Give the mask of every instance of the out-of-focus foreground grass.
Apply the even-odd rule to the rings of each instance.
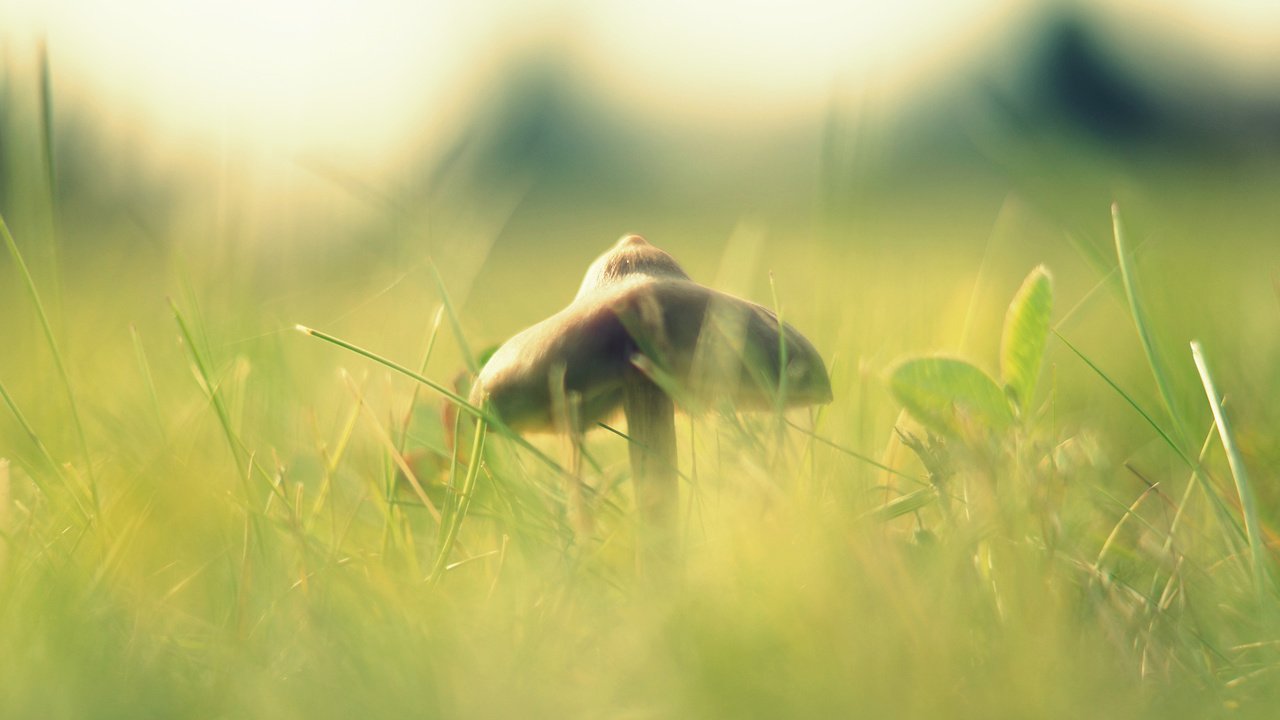
[[[854,187],[819,171],[786,212],[746,213],[730,199],[678,211],[530,187],[403,206],[335,187],[333,205],[275,200],[229,170],[207,193],[115,195],[90,185],[50,196],[38,161],[8,163],[5,180],[15,252],[0,253],[0,458],[0,715],[7,717],[1014,717],[1269,717],[1280,698],[1280,603],[1273,580],[1254,577],[1235,486],[1186,342],[1201,339],[1252,482],[1273,568],[1280,454],[1280,302],[1274,284],[1280,257],[1274,166],[1226,172],[1207,163],[1107,162],[1088,144],[1061,138],[977,180],[904,170],[895,184]],[[588,262],[624,231],[639,231],[680,259],[695,278],[770,305],[770,270],[784,317],[814,341],[831,366],[835,403],[788,419],[726,413],[679,420],[686,571],[656,587],[636,581],[625,440],[602,430],[588,436],[591,533],[572,531],[562,480],[551,467],[497,435],[490,438],[471,505],[439,583],[427,582],[466,464],[450,469],[436,395],[386,368],[293,331],[295,322],[319,328],[418,370],[448,385],[475,353],[567,303]],[[925,434],[889,395],[884,376],[900,358],[948,352],[994,371],[1005,308],[1026,272],[1043,262],[1056,274],[1054,326],[1098,371],[1053,335],[1030,415],[1003,442],[979,452],[952,438],[925,467],[896,433]],[[1122,285],[1107,210],[1116,198],[1129,222],[1135,276],[1172,402],[1163,401]],[[409,449],[422,493],[397,480],[399,448]],[[553,460],[568,462],[562,441],[535,439]],[[40,148],[38,122],[18,134]]]

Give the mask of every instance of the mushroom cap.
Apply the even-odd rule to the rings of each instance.
[[[740,409],[767,409],[829,403],[832,397],[829,379],[821,357],[807,339],[764,307],[695,283],[668,254],[635,235],[627,235],[591,265],[574,300],[561,311],[510,338],[489,358],[472,388],[470,401],[477,405],[487,397],[500,418],[517,431],[550,431],[557,428],[555,395],[562,391],[580,397],[579,426],[586,428],[609,416],[621,406],[624,383],[637,372],[634,357],[643,355],[680,387],[676,400],[686,407],[725,400]]]

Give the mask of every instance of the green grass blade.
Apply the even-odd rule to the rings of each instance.
[[[909,514],[916,512],[937,502],[939,497],[936,489],[931,487],[916,490],[898,497],[868,512],[864,517],[872,517],[879,521],[884,522]]]
[[[1114,237],[1119,266],[1131,314],[1160,395],[1173,425],[1172,435],[1182,449],[1186,444],[1187,434],[1183,420],[1175,402],[1167,365],[1156,344],[1151,329],[1149,317],[1137,288],[1136,277],[1121,220],[1118,204],[1112,204],[1112,213]]]
[[[152,404],[152,408],[156,416],[157,425],[162,439],[167,441],[168,433],[155,384],[154,377],[148,357],[140,336],[135,325],[130,324],[130,332],[139,369],[147,388],[148,394]]]
[[[54,141],[54,121],[52,77],[46,41],[42,38],[38,46],[40,81],[39,85],[41,145],[47,196],[47,208],[49,216],[49,258],[51,269],[51,300],[57,316],[61,317],[62,301],[59,219],[57,191],[58,182]]]
[[[1256,587],[1259,593],[1272,589],[1266,565],[1266,546],[1263,538],[1254,495],[1247,470],[1227,417],[1222,408],[1221,397],[1216,389],[1199,341],[1192,341],[1190,345],[1193,357],[1209,402],[1220,439],[1223,445],[1234,480],[1252,557],[1252,565]]]
[[[814,441],[890,474],[924,485],[929,484],[927,479],[908,474],[880,462],[866,455],[845,447],[802,426],[784,417],[784,422],[791,428],[800,432]]]
[[[434,315],[422,361],[419,365],[419,374],[425,374],[436,344],[444,312],[443,304]],[[410,427],[413,417],[414,409],[417,404],[421,388],[421,384],[415,384],[397,440],[397,448],[399,452],[404,453]]]
[[[299,324],[294,328],[304,334],[327,342],[362,356],[414,380],[433,390],[455,404],[461,409],[476,418],[484,421],[487,427],[499,430],[501,434],[531,453],[542,462],[561,475],[567,476],[569,472],[559,464],[508,427],[497,417],[475,406],[447,387],[393,361],[330,334]]]
[[[437,522],[441,522],[441,513],[430,499],[421,483],[392,438],[391,431],[383,427],[376,415],[366,401],[358,384],[344,370],[343,375],[348,387],[359,407],[363,411],[369,424],[373,429],[378,440],[385,448],[392,463],[391,475],[392,479],[387,488],[388,502],[394,499],[394,485],[395,469],[400,471],[422,504],[432,515]]]
[[[485,439],[487,434],[487,423],[482,419],[477,420],[477,426],[469,460],[469,465],[454,512],[450,516],[448,530],[438,549],[434,564],[428,579],[428,584],[435,585],[440,581],[448,564],[448,559],[457,540],[458,533],[469,508],[482,462]]]
[[[1206,493],[1213,501],[1219,520],[1232,529],[1238,537],[1245,538],[1245,530],[1231,513],[1224,500],[1206,476],[1199,462],[1193,460],[1169,434],[1139,404],[1096,364],[1056,330],[1052,333],[1073,353],[1077,356],[1132,407],[1189,468]]]
[[[207,359],[200,351],[190,325],[174,301],[170,298],[169,303],[182,337],[209,398],[242,482],[246,503],[252,504],[252,495],[248,480],[256,473],[276,497],[292,512],[291,500],[277,481],[256,459],[255,455],[247,448],[235,431],[218,384],[213,376]]]
[[[459,319],[443,279],[434,263],[430,263],[429,266],[446,313],[450,321],[450,325],[467,368],[473,374],[479,372],[479,364],[466,339]]]
[[[226,441],[240,474],[244,476],[247,470],[232,428],[230,417],[205,359],[195,342],[195,338],[187,321],[175,302],[171,299],[169,303],[184,342],[200,376],[214,408]]]
[[[1195,468],[1196,464],[1184,451],[1179,443],[1136,402],[1130,394],[1125,391],[1088,357],[1060,333],[1054,329],[1053,334],[1070,350],[1085,363],[1129,404],[1179,457],[1190,467]]]
[[[68,400],[73,425],[85,463],[93,509],[96,513],[100,508],[95,469],[80,414],[75,392],[62,354],[33,278],[3,216],[0,214],[0,233],[17,267],[36,310],[45,339],[50,348],[58,375]]]
[[[319,330],[299,324],[294,328],[304,334],[324,341],[355,353],[415,380],[443,396],[474,417],[487,419],[484,412],[450,389],[439,383],[397,363],[358,346]]]
[[[1113,268],[1108,271],[1104,271],[1100,280],[1088,291],[1065,313],[1059,319],[1053,326],[1055,330],[1064,328],[1079,311],[1090,303],[1095,296],[1103,289],[1107,287],[1113,282],[1112,277],[1118,273],[1118,268]]]
[[[1094,571],[1100,571],[1104,560],[1110,548],[1114,544],[1126,522],[1131,517],[1137,517],[1137,511],[1139,507],[1149,496],[1158,491],[1159,485],[1154,484],[1147,487],[1124,511],[1103,543],[1093,563]]]
[[[42,460],[46,463],[69,490],[75,502],[74,507],[75,511],[87,522],[92,521],[92,516],[88,508],[84,507],[81,499],[62,472],[62,469],[49,451],[47,447],[21,411],[3,383],[0,383],[0,397],[13,415],[36,449]],[[54,498],[49,489],[37,473],[28,473],[38,490],[47,497]]]

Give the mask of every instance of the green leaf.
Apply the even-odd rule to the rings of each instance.
[[[1028,275],[1009,306],[1005,320],[1001,345],[1000,362],[1002,380],[1016,405],[1024,414],[1030,405],[1041,366],[1050,325],[1053,291],[1051,273],[1042,265],[1037,267]]]
[[[890,374],[890,389],[894,396],[920,423],[952,436],[971,437],[982,427],[996,432],[1008,427],[1014,420],[1007,397],[994,380],[976,366],[959,359],[935,357],[907,360],[896,367]]]

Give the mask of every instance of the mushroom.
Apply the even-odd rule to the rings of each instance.
[[[674,412],[677,399],[687,412],[723,401],[738,409],[774,409],[830,403],[832,396],[825,364],[810,342],[764,307],[698,284],[685,273],[671,256],[637,235],[627,235],[591,264],[573,301],[562,310],[505,341],[485,364],[471,389],[470,402],[478,406],[486,400],[500,419],[517,432],[585,431],[621,408],[626,418],[635,498],[644,533],[640,558],[654,552],[660,557],[671,551],[678,496]],[[570,398],[575,411],[565,414],[565,398]]]

